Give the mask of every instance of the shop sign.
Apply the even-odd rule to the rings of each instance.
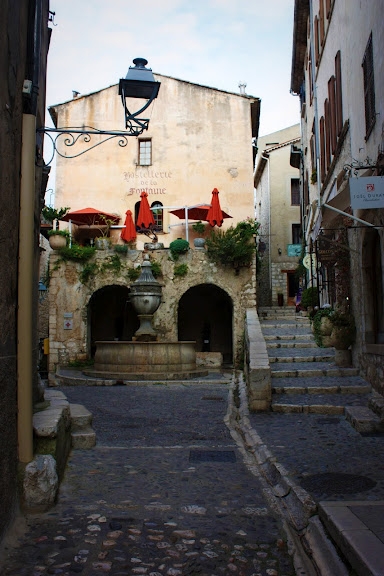
[[[361,209],[384,208],[384,177],[380,176],[373,176],[371,177],[350,178],[349,181],[351,205],[351,209]]]
[[[334,252],[332,248],[333,242],[333,236],[320,235],[317,239],[317,256],[321,263],[324,264],[334,263],[335,259]]]

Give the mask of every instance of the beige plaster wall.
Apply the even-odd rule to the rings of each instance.
[[[127,146],[121,148],[116,140],[112,140],[79,157],[69,160],[57,156],[55,207],[69,206],[73,211],[90,206],[111,213],[119,214],[123,225],[126,209],[134,210],[135,203],[140,200],[140,192],[146,189],[150,202],[159,201],[165,206],[180,206],[210,203],[213,188],[219,188],[221,207],[234,218],[224,221],[224,228],[253,215],[253,183],[251,113],[251,97],[224,92],[156,74],[156,79],[161,82],[159,96],[143,115],[150,118],[149,129],[139,138],[152,140],[152,166],[138,166],[138,138],[129,137]],[[116,85],[92,94],[83,96],[54,107],[59,127],[88,125],[102,129],[124,130],[123,110]],[[166,247],[176,237],[185,237],[185,228],[177,217],[165,211],[165,233],[158,238]],[[138,248],[142,248],[147,238],[141,235],[138,239]],[[82,150],[84,146],[80,141],[72,150]],[[137,109],[138,101],[132,100],[132,110]],[[196,235],[190,229],[190,240]]]
[[[300,177],[300,171],[290,165],[291,140],[300,139],[300,125],[297,124],[259,138],[258,143],[259,151],[256,163],[257,168],[263,155],[268,158],[256,187],[256,216],[261,225],[260,232],[260,237],[266,244],[266,250],[262,258],[260,280],[258,291],[258,305],[277,304],[277,296],[279,292],[283,293],[285,304],[288,300],[287,274],[283,270],[294,270],[297,266],[299,258],[288,256],[287,245],[292,243],[292,224],[300,224],[300,206],[291,204],[291,179]]]
[[[58,364],[64,364],[69,361],[84,360],[87,354],[87,306],[94,292],[105,286],[116,285],[129,286],[130,282],[127,278],[127,270],[142,263],[143,255],[142,251],[130,251],[127,256],[121,256],[122,268],[118,275],[114,275],[110,272],[99,274],[85,286],[78,277],[84,265],[71,262],[61,262],[57,252],[52,252],[50,262],[51,276],[49,294],[50,309],[49,328],[50,349],[49,368],[52,377]],[[178,304],[181,297],[189,288],[202,284],[213,284],[223,289],[233,301],[233,345],[235,360],[242,352],[245,313],[248,308],[255,307],[255,267],[241,269],[238,275],[231,269],[225,269],[209,262],[204,250],[192,250],[179,258],[178,263],[187,263],[189,270],[185,277],[174,277],[174,263],[169,256],[169,250],[158,250],[150,253],[151,258],[160,262],[162,269],[162,277],[158,279],[163,285],[163,302],[154,316],[154,325],[159,334],[159,339],[166,341],[177,340],[177,324]],[[100,264],[114,254],[113,250],[96,252],[95,261]],[[64,324],[66,320],[65,314],[70,314],[71,329],[65,329]]]

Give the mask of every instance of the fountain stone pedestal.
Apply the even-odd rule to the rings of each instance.
[[[194,341],[180,341],[162,342],[158,341],[158,336],[152,324],[153,315],[161,303],[162,287],[153,276],[148,256],[146,254],[142,267],[141,275],[133,284],[131,288],[131,301],[138,314],[140,326],[131,341],[97,341],[94,368],[83,371],[86,375],[97,378],[124,380],[169,380],[193,378],[207,375],[208,371],[196,368],[196,353]]]

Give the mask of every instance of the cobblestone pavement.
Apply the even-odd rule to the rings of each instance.
[[[141,575],[156,576],[200,575],[205,576],[233,575],[238,576],[293,576],[295,572],[280,520],[265,497],[263,480],[245,463],[241,450],[224,421],[227,412],[229,388],[227,384],[195,385],[151,385],[145,386],[83,387],[60,387],[70,402],[84,404],[94,415],[93,425],[97,435],[97,447],[87,451],[72,451],[61,488],[57,505],[47,513],[27,516],[27,532],[19,538],[18,547],[9,549],[1,572],[2,576],[44,576],[48,574],[69,575],[79,573],[89,576],[108,574],[115,576]]]
[[[262,440],[267,443],[269,449],[278,462],[282,464],[294,481],[310,493],[315,501],[326,500],[384,500],[384,435],[365,436],[356,431],[346,420],[344,416],[335,416],[316,414],[288,414],[266,413],[264,414],[249,414],[250,423]]]

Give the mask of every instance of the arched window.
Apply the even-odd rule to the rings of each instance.
[[[163,231],[163,205],[160,201],[156,201],[151,204],[151,208],[157,208],[154,210],[152,210],[154,216],[155,224],[155,230],[158,231]]]

